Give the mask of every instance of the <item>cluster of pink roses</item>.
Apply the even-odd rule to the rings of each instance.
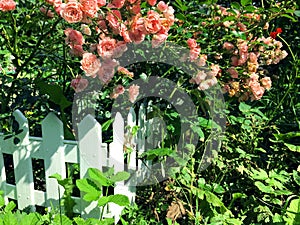
[[[17,3],[13,0],[0,0],[0,11],[8,11],[15,10],[16,4]]]
[[[244,13],[237,10],[229,10],[226,8],[218,5],[213,8],[212,18],[207,18],[202,24],[204,28],[218,27],[219,32],[223,32],[230,34],[238,32],[245,35],[245,39],[235,37],[230,40],[224,36],[218,40],[222,43],[223,50],[222,54],[218,48],[212,59],[207,59],[207,54],[200,54],[201,49],[197,44],[195,39],[190,39],[187,42],[190,49],[190,60],[195,62],[200,66],[204,66],[206,62],[213,71],[207,72],[201,71],[189,81],[198,85],[198,89],[204,90],[215,84],[217,79],[219,80],[225,93],[227,92],[231,97],[238,97],[241,102],[249,99],[254,100],[260,100],[265,91],[271,89],[271,78],[265,75],[265,70],[261,67],[265,65],[276,64],[287,56],[287,52],[281,49],[282,43],[270,37],[266,37],[256,38],[247,27],[257,24],[261,18],[258,13]],[[226,19],[234,16],[237,22]],[[268,29],[268,23],[263,28],[264,30]],[[198,34],[202,32],[195,32],[196,39]],[[283,31],[280,28],[280,33]]]
[[[118,58],[127,50],[127,43],[133,43],[138,44],[144,41],[146,36],[149,35],[152,41],[152,47],[158,47],[167,39],[169,28],[173,25],[175,20],[173,8],[162,1],[158,2],[155,0],[148,0],[147,2],[152,8],[146,12],[141,10],[141,0],[112,0],[110,3],[105,0],[70,0],[64,3],[62,0],[45,0],[49,3],[53,5],[56,12],[69,23],[81,23],[81,31],[74,30],[70,28],[65,30],[66,42],[70,48],[70,53],[74,56],[82,57],[81,64],[81,68],[85,73],[85,75],[93,78],[98,77],[103,84],[108,84],[113,78],[116,70],[120,73],[129,77],[133,77],[133,74],[123,67],[119,66]],[[95,36],[99,37],[96,43],[85,43],[84,35],[92,35],[92,31]],[[120,94],[124,93],[123,89],[118,85],[113,91],[110,97],[115,98]],[[134,86],[128,89],[130,102],[139,90]],[[72,83],[79,84],[78,78]],[[76,85],[76,87],[84,87],[87,85]],[[83,80],[84,84],[88,80]],[[76,90],[82,90],[82,88]],[[89,46],[84,45],[89,44]]]

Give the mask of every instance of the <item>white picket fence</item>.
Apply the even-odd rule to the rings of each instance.
[[[54,113],[49,113],[46,118],[42,121],[42,138],[29,136],[29,128],[28,121],[20,111],[16,110],[13,114],[20,127],[23,131],[16,136],[21,140],[16,146],[13,142],[13,137],[5,140],[2,134],[0,137],[0,190],[4,191],[5,200],[12,199],[17,200],[19,210],[27,207],[42,206],[50,208],[51,205],[58,207],[59,199],[59,188],[61,196],[63,192],[63,188],[58,185],[57,180],[48,177],[58,172],[64,179],[66,176],[66,163],[80,163],[80,178],[86,177],[87,168],[97,168],[101,170],[105,167],[114,167],[115,172],[124,171],[124,152],[123,152],[125,128],[123,119],[120,113],[117,114],[113,123],[113,141],[108,145],[102,141],[102,135],[101,126],[92,116],[88,115],[79,123],[78,128],[79,136],[78,141],[64,140],[63,127],[63,123],[58,119]],[[140,155],[145,149],[145,143],[146,127],[149,131],[149,121],[145,121],[145,109],[141,107],[137,117],[132,108],[127,119],[127,125],[131,126],[138,125],[142,128],[138,131],[138,136],[132,140],[138,143],[133,143],[134,151],[130,154],[129,170],[142,171],[139,178],[146,174],[147,170],[142,162],[137,159],[137,148]],[[32,163],[32,158],[44,160],[46,192],[34,189],[34,173]],[[82,199],[77,197],[73,197],[76,203],[74,210],[75,213],[80,213],[84,218],[91,217],[99,218],[99,212],[96,206],[96,201],[89,205]],[[3,153],[13,155],[14,173],[16,185],[13,185],[6,182],[6,177]],[[135,198],[135,188],[128,182],[117,182],[114,188],[114,194],[126,194],[133,203]],[[103,217],[114,217],[116,223],[123,208],[112,203],[108,205]]]

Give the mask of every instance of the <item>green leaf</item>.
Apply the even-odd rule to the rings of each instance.
[[[200,127],[196,125],[192,125],[191,128],[193,131],[197,133],[201,142],[204,142],[205,137],[204,133]]]
[[[109,202],[112,202],[120,206],[126,206],[130,204],[130,202],[127,196],[120,194],[117,194],[109,196]]]
[[[11,212],[16,206],[16,204],[12,201],[11,201],[5,206],[4,211],[7,212]]]
[[[230,4],[232,9],[237,9],[238,11],[241,7],[240,4],[236,2],[233,2]]]
[[[220,199],[214,194],[208,191],[206,191],[205,194],[207,202],[211,203],[213,206],[218,207],[223,207],[224,205]]]
[[[131,174],[125,171],[120,171],[122,172],[119,172],[115,175],[111,177],[111,179],[114,183],[115,182],[121,181],[129,179],[130,175]]]
[[[149,150],[143,153],[142,153],[140,157],[142,158],[146,157],[147,160],[152,160],[156,157],[162,157],[171,155],[173,153],[173,149],[167,148],[159,148],[155,149]]]
[[[300,176],[299,176],[297,171],[295,170],[293,170],[293,178],[297,185],[298,184],[300,187]]]
[[[88,171],[89,177],[96,182],[103,186],[112,186],[114,182],[106,177],[104,175],[99,169],[95,168],[89,168]]]
[[[72,221],[66,216],[63,214],[56,214],[53,220],[53,223],[50,224],[57,225],[72,225]]]
[[[84,195],[84,200],[89,201],[94,201],[98,199],[101,195],[102,191],[98,189],[94,186],[97,186],[94,184],[89,180],[85,178],[86,179],[82,179],[76,180],[76,185],[79,189],[80,191],[88,193]]]
[[[288,147],[289,150],[296,152],[300,152],[300,145],[296,145],[285,143],[283,144],[287,147]]]
[[[244,6],[248,5],[252,5],[252,0],[241,0],[241,5]]]
[[[55,84],[48,84],[43,81],[40,80],[35,83],[40,91],[41,94],[45,94],[49,95],[51,101],[58,105],[59,105],[62,110],[68,107],[68,106],[72,105],[72,102],[68,101],[64,95],[62,88],[59,85]]]
[[[107,131],[111,124],[113,123],[114,119],[109,119],[109,120],[104,123],[103,123],[101,127],[102,127],[102,132]]]
[[[256,181],[255,184],[255,186],[257,186],[259,190],[265,193],[273,193],[274,191],[274,189],[272,187],[264,185],[262,182],[258,181]]]
[[[245,112],[251,111],[250,110],[251,108],[252,107],[243,102],[242,101],[239,105],[239,110],[244,113]]]
[[[285,224],[292,225],[300,225],[300,199],[293,199],[290,203],[289,207],[287,209],[287,217],[283,219],[288,223]]]
[[[300,10],[295,10],[294,13],[297,17],[300,17]]]
[[[98,200],[98,206],[101,206],[99,207],[106,205],[109,201],[109,197],[104,196],[102,197]]]
[[[253,169],[252,168],[252,172],[251,177],[256,180],[265,180],[269,177],[268,176],[267,172],[262,169],[257,170]]]
[[[292,16],[287,14],[282,14],[279,16],[288,18],[292,20],[292,22],[296,22],[299,21]]]

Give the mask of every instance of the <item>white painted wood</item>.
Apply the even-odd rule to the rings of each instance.
[[[60,174],[63,180],[66,176],[66,172],[64,152],[63,143],[64,136],[63,129],[63,123],[58,119],[54,113],[49,113],[46,118],[42,122],[42,134],[44,138],[42,144],[42,148],[44,156],[44,161],[46,181],[47,207],[51,207],[51,204],[59,206],[58,198],[62,196],[64,191],[63,187],[59,185],[55,179],[47,179],[52,175],[56,173]]]
[[[87,172],[88,168],[96,168],[102,171],[103,161],[104,161],[101,154],[102,152],[102,133],[101,126],[91,115],[87,115],[78,125],[79,147],[79,152],[80,174],[80,178],[88,177]],[[97,206],[97,202],[88,203],[84,201],[81,201],[81,214],[83,218],[92,217],[99,218],[100,212]]]
[[[13,114],[15,118],[19,125],[19,128],[24,130],[16,137],[20,139],[20,141],[15,147],[13,154],[14,171],[16,183],[17,195],[17,200],[19,209],[23,209],[30,206],[30,210],[34,211],[34,189],[33,174],[32,167],[31,154],[29,146],[29,134],[28,121],[20,111],[16,110]]]

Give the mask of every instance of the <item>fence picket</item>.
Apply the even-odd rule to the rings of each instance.
[[[17,196],[18,208],[23,209],[29,207],[32,212],[35,204],[34,199],[34,184],[32,166],[31,155],[29,143],[29,131],[28,122],[24,115],[17,109],[13,114],[15,118],[19,125],[19,129],[24,130],[16,136],[21,141],[15,146],[15,150],[13,153],[13,157],[15,180],[16,184]]]
[[[63,178],[67,177],[66,176],[65,156],[63,146],[64,135],[63,128],[63,123],[58,119],[54,113],[49,113],[46,118],[42,122],[42,133],[43,137],[42,148],[44,152],[44,158],[45,174],[46,178],[56,173],[58,173]],[[58,200],[60,196],[59,197],[59,192],[62,196],[64,189],[59,185],[55,179],[46,179],[46,196],[47,194],[46,206],[50,208],[51,204],[55,205],[59,204]],[[59,161],[61,163],[55,163]]]

